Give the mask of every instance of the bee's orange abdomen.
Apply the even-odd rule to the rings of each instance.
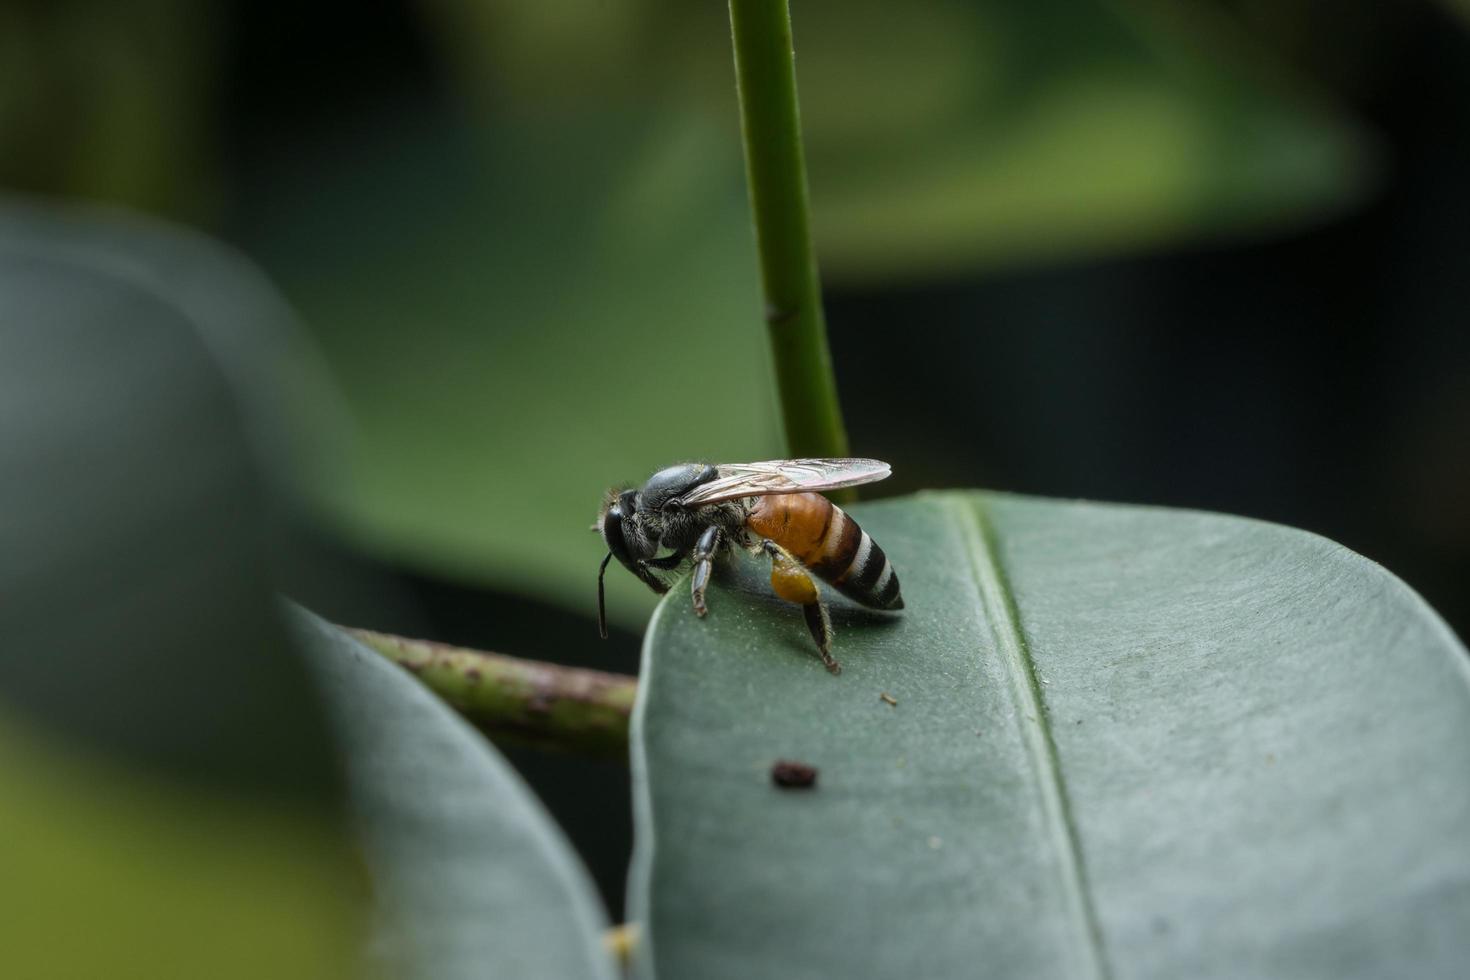
[[[833,520],[840,514],[844,523],[851,523],[840,510],[819,494],[811,493],[761,496],[747,519],[747,526],[756,533],[777,543],[809,567],[813,567],[824,553]]]
[[[795,493],[759,497],[747,518],[746,525],[751,531],[780,545],[820,577],[854,600],[868,606],[886,609],[903,608],[898,580],[882,550],[851,517],[818,493]]]

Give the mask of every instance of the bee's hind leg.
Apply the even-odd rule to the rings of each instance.
[[[803,605],[804,617],[809,630],[818,647],[819,654],[828,671],[834,675],[839,675],[842,669],[840,664],[832,655],[830,651],[831,647],[832,631],[830,620],[825,604],[819,601]]]
[[[705,597],[707,586],[712,572],[713,560],[723,540],[723,531],[718,525],[710,525],[700,536],[693,549],[694,566],[691,582],[691,595],[695,613],[702,618],[708,613]]]
[[[830,618],[816,582],[799,560],[771,540],[763,540],[762,547],[772,558],[771,582],[773,589],[779,597],[802,606],[805,622],[818,648],[819,654],[828,671],[834,675],[840,674],[841,666],[831,654],[832,630]]]

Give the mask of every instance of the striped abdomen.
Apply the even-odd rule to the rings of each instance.
[[[773,541],[791,553],[813,572],[848,597],[866,606],[882,609],[898,609],[903,607],[899,581],[881,547],[848,515],[818,493],[795,493],[759,497],[746,520],[746,525],[753,533]]]

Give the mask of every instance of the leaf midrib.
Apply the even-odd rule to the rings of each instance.
[[[954,494],[944,499],[961,533],[978,594],[1013,692],[1018,730],[1034,772],[1041,810],[1057,855],[1060,883],[1079,942],[1088,975],[1103,980],[1111,976],[1070,803],[1037,673],[1021,628],[1018,607],[998,555],[993,531],[981,498]]]

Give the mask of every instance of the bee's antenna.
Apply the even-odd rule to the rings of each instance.
[[[610,550],[602,561],[600,566],[598,578],[598,623],[600,637],[604,640],[608,638],[605,611],[604,578],[605,571],[613,555]]]

